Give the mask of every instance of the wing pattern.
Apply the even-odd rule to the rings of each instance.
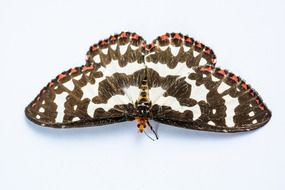
[[[238,132],[251,130],[261,127],[269,121],[271,113],[255,90],[238,76],[226,70],[216,67],[216,56],[210,48],[190,37],[177,33],[167,33],[156,38],[151,44],[147,45],[143,38],[135,33],[122,32],[91,46],[86,57],[86,62],[84,66],[74,68],[62,73],[52,80],[26,108],[26,114],[29,119],[38,124],[54,127],[75,127],[97,125],[136,119],[137,111],[135,105],[140,93],[140,85],[144,79],[147,79],[150,100],[152,105],[150,109],[150,119],[163,123],[191,129],[219,132]]]

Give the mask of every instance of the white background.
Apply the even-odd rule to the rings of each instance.
[[[0,116],[0,189],[6,190],[15,189],[47,190],[54,189],[122,189],[126,190],[157,189],[188,189],[217,189],[222,190],[233,189],[267,189],[281,190],[285,189],[285,157],[284,150],[285,142],[284,101],[285,9],[285,4],[283,0],[237,1],[189,1],[169,0],[126,1],[122,0],[114,1],[37,1],[33,0],[19,1],[0,1],[0,63],[1,67]],[[273,113],[271,121],[262,129],[252,132],[240,134],[220,134],[200,132],[160,125],[159,130],[160,139],[154,142],[137,132],[136,124],[132,122],[103,127],[93,128],[59,130],[38,127],[27,120],[24,115],[24,108],[37,94],[44,85],[61,72],[84,63],[85,54],[91,44],[123,30],[134,31],[141,35],[149,42],[156,37],[166,32],[181,32],[189,35],[213,48],[218,58],[217,65],[235,72],[250,83],[261,95]]]

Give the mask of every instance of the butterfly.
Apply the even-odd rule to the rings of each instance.
[[[271,119],[271,112],[256,91],[248,84],[238,76],[224,69],[216,67],[216,57],[212,49],[186,35],[179,33],[167,33],[158,37],[149,45],[139,34],[128,32],[121,32],[120,34],[116,34],[91,46],[86,55],[86,64],[80,67],[72,68],[60,74],[48,83],[25,109],[25,113],[28,119],[39,125],[57,128],[67,128],[104,125],[119,122],[135,120],[139,131],[143,133],[147,126],[157,135],[149,121],[153,120],[161,123],[189,129],[217,132],[240,132],[254,130],[266,124]]]

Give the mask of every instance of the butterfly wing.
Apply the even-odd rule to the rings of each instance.
[[[93,45],[87,53],[87,62],[84,66],[71,69],[60,74],[45,87],[41,91],[39,95],[28,105],[25,111],[28,118],[32,121],[43,126],[60,127],[77,127],[95,125],[100,125],[129,120],[133,118],[134,109],[133,104],[138,96],[139,92],[138,87],[145,74],[145,67],[143,60],[142,46],[145,42],[140,36],[134,33],[122,32],[121,34],[112,36],[108,39],[101,41],[97,44]]]
[[[195,41],[191,38],[192,43],[187,45],[189,39],[181,34],[167,34],[168,37],[163,36],[156,39],[153,43],[154,44],[146,58],[146,65],[148,69],[148,74],[150,89],[150,98],[152,101],[152,114],[153,119],[159,122],[185,128],[200,130],[220,132],[237,132],[255,129],[262,126],[268,122],[271,116],[271,113],[255,90],[234,74],[224,70],[215,67],[215,56],[212,50],[200,43]]]

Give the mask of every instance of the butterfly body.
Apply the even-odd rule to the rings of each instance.
[[[241,132],[256,129],[266,124],[271,117],[271,113],[255,90],[238,76],[226,70],[216,67],[216,56],[210,48],[190,37],[177,33],[166,34],[158,37],[149,45],[136,33],[123,32],[120,34],[111,36],[107,39],[91,46],[86,56],[86,64],[80,67],[73,68],[60,74],[43,88],[39,94],[27,107],[25,112],[28,118],[34,122],[41,125],[58,128],[64,128],[102,125],[130,120],[137,120],[139,131],[143,131],[146,126],[150,126],[149,120],[153,120],[170,125],[191,129],[218,132]]]

